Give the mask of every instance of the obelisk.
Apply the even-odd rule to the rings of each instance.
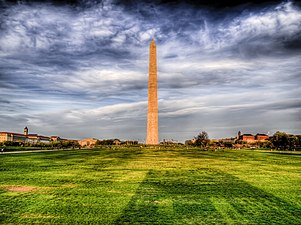
[[[158,143],[158,106],[157,85],[157,70],[156,49],[156,45],[154,40],[153,38],[150,45],[149,65],[149,69],[148,90],[148,104],[147,125],[147,131],[146,144],[155,145],[159,144]]]

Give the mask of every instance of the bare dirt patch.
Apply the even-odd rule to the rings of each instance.
[[[37,187],[29,186],[6,186],[1,188],[5,188],[3,189],[13,192],[29,192],[37,189],[35,188]]]

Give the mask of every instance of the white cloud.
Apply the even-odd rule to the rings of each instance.
[[[277,38],[279,37],[287,39],[293,38],[300,33],[301,25],[301,14],[300,9],[294,7],[291,2],[286,2],[288,3],[283,3],[273,9],[271,9],[258,13],[249,13],[248,15],[234,19],[229,25],[228,27],[221,26],[219,29],[221,33],[221,37],[224,40],[220,40],[223,44],[225,46],[233,45],[243,40],[246,40],[250,42],[255,41],[258,37],[269,38]],[[270,42],[265,42],[263,38],[261,46],[270,45]]]

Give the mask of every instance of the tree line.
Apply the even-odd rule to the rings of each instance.
[[[68,141],[49,142],[51,143],[39,142],[33,143],[29,142],[11,141],[5,141],[0,143],[0,146],[4,147],[8,146],[13,147],[24,147],[43,148],[59,149],[74,148],[79,148],[80,146],[78,142],[76,141],[70,140],[66,140]]]
[[[214,141],[209,139],[209,135],[206,131],[202,131],[192,140],[185,141],[185,145],[197,146],[203,148],[214,148],[212,149],[221,148],[242,148],[246,147],[257,148],[263,148],[281,150],[301,150],[301,135],[294,135],[283,132],[278,131],[265,142],[259,141],[250,143],[240,140],[229,141],[225,140]],[[76,141],[70,140],[65,141],[51,142],[50,143],[38,142],[37,143],[10,141],[0,142],[0,146],[3,147],[9,146],[16,147],[26,147],[59,149],[76,148],[80,148],[80,144]],[[97,140],[95,146],[108,145],[138,145],[138,141],[121,141],[118,139],[110,139],[106,140]]]
[[[235,148],[238,146],[245,147],[264,148],[280,150],[301,150],[301,135],[297,135],[287,134],[288,133],[278,131],[266,141],[262,142],[263,141],[257,141],[250,143],[240,140],[227,141],[227,140],[214,141],[209,139],[209,136],[207,132],[203,131],[202,130],[193,140],[189,140],[185,142],[186,145],[190,145],[197,146],[204,148],[218,148],[222,147],[229,148]]]

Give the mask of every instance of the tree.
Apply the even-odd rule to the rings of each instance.
[[[295,150],[298,145],[299,139],[298,141],[298,137],[294,135],[290,135],[288,138],[289,148],[291,150]]]
[[[289,145],[289,138],[288,134],[287,134],[284,132],[277,131],[272,137],[271,141],[273,145],[276,149],[287,149]]]
[[[297,139],[298,139],[297,146],[300,147],[301,147],[301,135],[296,135]]]
[[[3,145],[6,146],[21,146],[21,142],[15,141],[4,141]]]
[[[209,137],[207,133],[208,132],[203,131],[196,137],[194,138],[196,139],[195,144],[197,146],[206,147],[208,144],[210,140],[209,141]]]
[[[104,140],[98,141],[97,140],[96,145],[114,145],[114,139],[107,139],[109,140]]]

